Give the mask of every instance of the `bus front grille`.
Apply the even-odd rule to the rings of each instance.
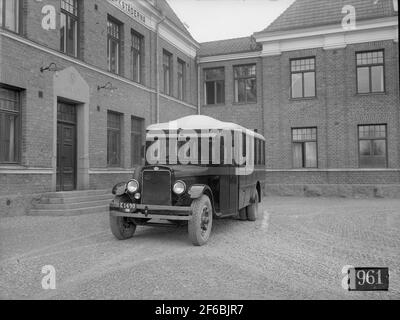
[[[164,170],[157,170],[159,171],[151,170],[144,170],[142,176],[142,203],[152,205],[171,205],[171,175],[170,171]]]

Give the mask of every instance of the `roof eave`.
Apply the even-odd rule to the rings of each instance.
[[[346,32],[346,30],[342,29],[341,25],[335,24],[325,25],[315,26],[307,28],[302,28],[281,30],[273,31],[263,31],[254,33],[253,35],[257,42],[275,41],[281,38],[294,37],[299,34],[305,34],[314,32],[319,31],[317,32],[322,34],[327,31],[332,30],[332,32]],[[365,19],[358,21],[358,27],[362,28],[369,24],[375,24],[384,26],[387,25],[394,25],[396,22],[398,26],[398,17],[396,14],[395,16],[373,19]]]

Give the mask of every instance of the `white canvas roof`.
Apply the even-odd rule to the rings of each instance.
[[[245,128],[237,124],[229,122],[224,122],[207,116],[201,115],[193,115],[191,116],[187,116],[173,121],[151,125],[146,129],[150,131],[161,130],[165,131],[170,130],[176,130],[180,129],[187,130],[239,130],[244,131],[248,134],[252,134],[256,137],[260,139],[265,140],[263,136],[251,130]]]

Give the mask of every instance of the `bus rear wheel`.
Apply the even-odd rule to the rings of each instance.
[[[188,231],[189,237],[193,245],[197,246],[201,246],[207,243],[211,233],[213,218],[213,212],[211,202],[207,195],[202,195],[200,198],[196,199],[192,202],[192,218],[188,224]]]
[[[259,197],[258,192],[256,189],[254,200],[255,202],[247,207],[247,219],[250,221],[256,221],[257,219],[259,207]]]

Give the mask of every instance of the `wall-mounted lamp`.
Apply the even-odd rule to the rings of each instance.
[[[52,63],[54,62],[50,63],[47,67],[42,67],[40,68],[40,72],[43,73],[44,71],[48,71],[55,72],[59,71],[58,67],[57,67],[56,63]]]
[[[98,85],[97,88],[98,91],[103,90],[101,89],[110,90],[112,93],[115,90],[119,89],[115,87],[114,87],[111,82],[107,82],[105,85],[101,86]]]

